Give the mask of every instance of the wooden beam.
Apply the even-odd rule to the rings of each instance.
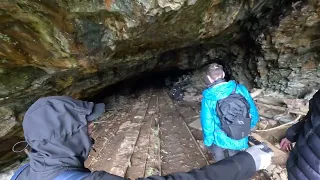
[[[281,150],[276,147],[268,141],[266,140],[258,134],[256,133],[251,133],[251,136],[255,138],[257,140],[261,142],[262,142],[266,143],[269,148],[271,148],[271,149],[274,153],[274,157],[272,158],[272,162],[275,164],[281,165],[285,165],[288,158],[288,153]]]

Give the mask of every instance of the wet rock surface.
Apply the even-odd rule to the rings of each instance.
[[[101,89],[115,83],[146,71],[159,71],[173,67],[184,69],[197,69],[211,62],[218,62],[224,65],[229,76],[250,87],[260,87],[284,96],[295,97],[302,97],[319,88],[319,20],[319,2],[315,0],[305,1],[256,0],[252,1],[218,0],[124,0],[120,1],[104,0],[83,1],[77,0],[56,0],[52,1],[36,0],[2,0],[0,6],[0,114],[5,113],[0,119],[0,135],[0,146],[5,147],[4,154],[0,161],[0,169],[20,157],[9,152],[12,145],[22,139],[21,121],[26,108],[39,97],[50,95],[68,95],[78,98],[91,97]],[[185,90],[185,96],[193,101],[194,94],[202,91],[200,85],[194,89]]]

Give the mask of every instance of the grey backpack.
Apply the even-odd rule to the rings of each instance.
[[[242,139],[248,136],[250,132],[250,129],[251,119],[249,116],[249,105],[245,98],[241,95],[235,93],[237,86],[236,86],[232,93],[227,97],[223,99],[222,99],[217,102],[216,111],[221,122],[221,127],[222,129],[230,138],[238,140]]]

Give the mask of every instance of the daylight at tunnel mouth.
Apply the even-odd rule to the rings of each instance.
[[[0,179],[7,179],[22,164],[28,161],[27,154],[23,151],[16,153],[12,151],[13,145],[25,139],[22,124],[26,110],[39,98],[49,96],[68,96],[77,99],[106,104],[106,112],[94,128],[95,150],[91,152],[85,164],[90,170],[104,170],[123,177],[142,177],[154,175],[162,175],[199,168],[213,161],[204,144],[200,121],[201,102],[204,90],[208,88],[204,80],[206,71],[210,64],[217,63],[223,66],[227,81],[234,81],[245,86],[249,90],[258,109],[260,118],[256,126],[256,134],[270,143],[274,148],[279,149],[279,143],[289,125],[302,119],[308,111],[308,101],[320,87],[320,16],[320,6],[317,0],[300,1],[296,0],[255,0],[251,1],[221,0],[183,0],[171,1],[165,0],[149,1],[131,0],[112,1],[94,0],[90,1],[66,0],[39,1],[35,0],[16,1],[5,0],[0,2],[0,172]],[[283,179],[287,176],[284,163],[287,153],[279,150],[278,159],[263,175],[272,179]],[[254,179],[264,179],[259,172]],[[17,149],[22,149],[25,144],[18,144]]]

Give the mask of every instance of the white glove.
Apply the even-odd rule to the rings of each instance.
[[[274,155],[274,154],[271,150],[268,152],[266,152],[262,150],[265,146],[262,144],[258,145],[256,145],[249,148],[245,151],[247,152],[252,156],[255,162],[256,168],[257,171],[262,169],[266,169],[271,163],[271,159]]]

